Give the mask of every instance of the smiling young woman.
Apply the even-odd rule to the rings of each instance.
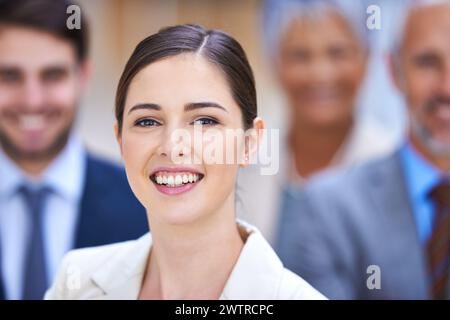
[[[47,299],[286,299],[323,299],[322,295],[297,276],[287,270],[256,228],[235,219],[235,188],[238,171],[245,163],[206,162],[200,150],[220,140],[203,139],[200,148],[194,144],[182,143],[183,148],[173,153],[180,142],[173,138],[177,132],[182,131],[192,135],[198,127],[203,131],[213,129],[219,134],[231,130],[257,129],[256,133],[234,142],[244,159],[248,158],[252,145],[257,145],[263,122],[257,115],[256,93],[253,75],[245,54],[238,42],[223,32],[205,29],[194,25],[182,25],[163,29],[139,43],[127,64],[119,82],[116,100],[116,135],[124,161],[129,182],[135,195],[146,209],[151,233],[135,241],[73,251],[66,256],[58,276],[46,296]],[[78,271],[79,277],[68,279],[68,267]],[[173,158],[184,160],[181,164]]]

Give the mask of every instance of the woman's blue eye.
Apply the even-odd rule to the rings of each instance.
[[[146,127],[155,126],[159,125],[159,123],[153,119],[143,119],[136,122],[135,125],[141,127]]]
[[[196,120],[195,120],[193,124],[195,125],[199,125],[208,126],[217,125],[218,123],[219,122],[215,120],[210,118],[201,118]]]

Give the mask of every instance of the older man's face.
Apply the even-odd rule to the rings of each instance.
[[[404,93],[411,117],[413,138],[422,143],[431,153],[444,153],[450,156],[450,5],[436,5],[417,9],[410,16],[405,27],[404,39],[400,49],[396,80],[399,87]]]

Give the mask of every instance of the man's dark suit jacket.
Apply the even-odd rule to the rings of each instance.
[[[88,154],[85,176],[85,183],[82,197],[80,205],[80,209],[77,226],[75,230],[75,248],[79,248],[102,245],[134,239],[139,237],[148,231],[148,224],[145,210],[135,197],[130,188],[124,170],[117,166]],[[5,298],[3,288],[3,281],[0,276],[0,300]]]

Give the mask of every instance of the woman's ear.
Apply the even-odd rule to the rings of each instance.
[[[118,123],[116,122],[114,125],[114,130],[117,143],[118,143],[121,155],[122,155],[122,138]]]
[[[246,132],[245,136],[244,163],[240,166],[245,167],[252,163],[256,163],[258,150],[259,148],[259,144],[262,138],[264,131],[264,121],[260,117],[256,117],[253,122],[253,127]]]

